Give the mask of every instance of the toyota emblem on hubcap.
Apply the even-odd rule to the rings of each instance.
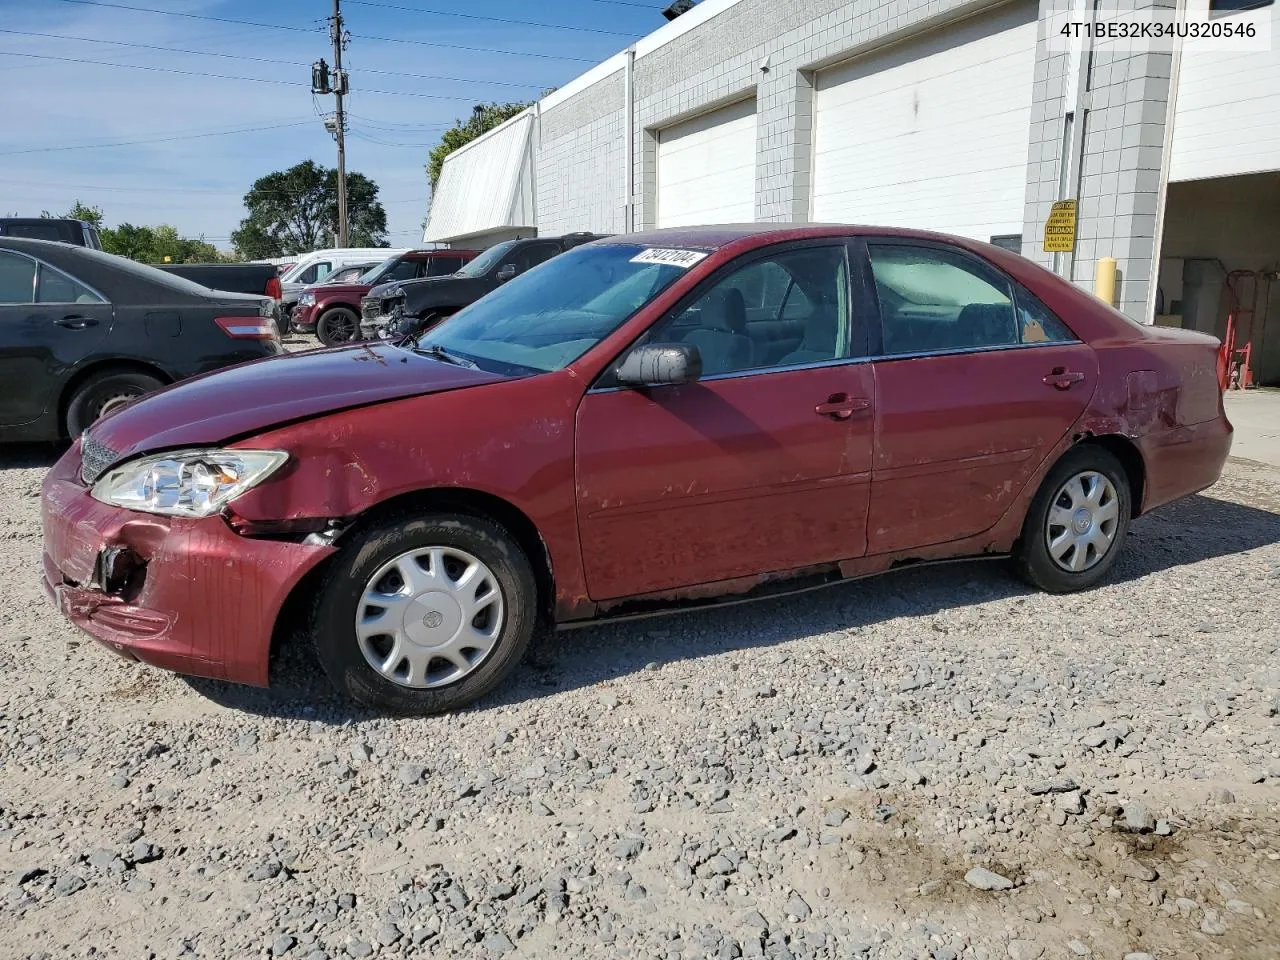
[[[443,623],[443,616],[439,611],[431,610],[423,618],[423,624],[430,629],[438,628]]]

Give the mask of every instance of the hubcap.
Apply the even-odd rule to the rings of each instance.
[[[1055,563],[1064,570],[1077,573],[1087,571],[1103,560],[1113,545],[1119,522],[1119,498],[1112,482],[1104,475],[1095,471],[1087,471],[1076,475],[1063,484],[1052,501],[1045,532],[1048,551]]]
[[[417,689],[441,687],[455,683],[478,668],[496,646],[504,623],[504,605],[496,577],[483,562],[466,552],[450,547],[432,547],[404,553],[384,565],[370,578],[362,594],[355,621],[356,636],[365,661],[383,677],[401,686]]]
[[[126,406],[140,395],[136,392],[122,392],[108,397],[100,404],[95,420],[101,418]]]

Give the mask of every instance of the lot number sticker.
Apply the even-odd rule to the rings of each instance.
[[[632,263],[647,263],[664,264],[684,269],[688,269],[706,257],[708,253],[697,251],[689,250],[658,248],[648,248],[630,259]]]

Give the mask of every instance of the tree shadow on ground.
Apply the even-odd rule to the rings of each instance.
[[[1013,576],[1005,563],[988,560],[900,570],[878,577],[838,584],[803,594],[630,621],[598,624],[539,637],[529,660],[502,688],[470,709],[482,711],[641,672],[649,662],[668,664],[711,656],[738,649],[767,647],[804,637],[850,629],[899,617],[915,617],[1035,592]],[[1126,584],[1155,573],[1280,542],[1280,514],[1200,494],[1136,521],[1108,582]],[[306,639],[298,630],[283,646],[272,670],[272,688],[264,690],[198,679],[188,680],[194,690],[222,705],[254,714],[338,723],[372,718],[377,715],[338,696],[321,671]]]

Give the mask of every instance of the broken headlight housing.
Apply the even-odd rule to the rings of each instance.
[[[101,502],[123,508],[163,515],[193,518],[207,517],[218,513],[226,504],[265,479],[287,461],[288,455],[283,450],[187,449],[142,457],[107,471],[92,487],[91,495]]]

